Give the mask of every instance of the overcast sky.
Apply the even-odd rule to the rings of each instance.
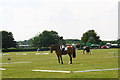
[[[64,37],[66,39],[81,39],[83,33],[91,29],[94,29],[103,41],[104,40],[116,40],[118,37],[118,1],[120,0],[0,0],[0,30],[6,30],[12,32],[14,37],[16,41],[23,40],[27,40],[33,37],[40,32],[40,33],[44,31],[45,30],[52,30],[57,31],[59,35]]]

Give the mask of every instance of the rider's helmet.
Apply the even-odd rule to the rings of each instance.
[[[60,38],[61,39],[63,39],[62,35]]]

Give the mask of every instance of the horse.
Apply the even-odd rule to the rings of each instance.
[[[84,46],[83,49],[83,54],[85,54],[84,50],[85,52],[86,50],[86,52],[91,54],[91,52],[89,46]]]
[[[62,50],[61,50],[59,45],[51,45],[51,50],[50,48],[51,54],[54,50],[55,51],[58,58],[58,64],[60,64],[60,60],[61,60],[61,64],[63,64],[62,55]],[[68,54],[70,58],[70,60],[69,64],[72,64],[72,57],[75,58],[76,56],[76,52],[74,47],[72,46],[66,46],[67,48],[67,50],[64,50],[64,53]]]

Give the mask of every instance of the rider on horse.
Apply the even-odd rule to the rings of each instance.
[[[60,48],[62,51],[63,53],[65,49],[65,42],[63,38],[64,37],[60,37],[59,43],[60,47]]]

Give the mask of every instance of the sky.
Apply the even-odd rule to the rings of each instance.
[[[63,36],[64,39],[81,39],[82,35],[89,30],[94,29],[97,34],[99,35],[101,40],[116,40],[118,37],[118,1],[120,0],[0,0],[0,30],[5,30],[9,32],[12,32],[15,40],[18,41],[28,40],[29,39],[40,33],[41,33],[45,30],[51,31],[52,30],[58,32],[59,36]]]

